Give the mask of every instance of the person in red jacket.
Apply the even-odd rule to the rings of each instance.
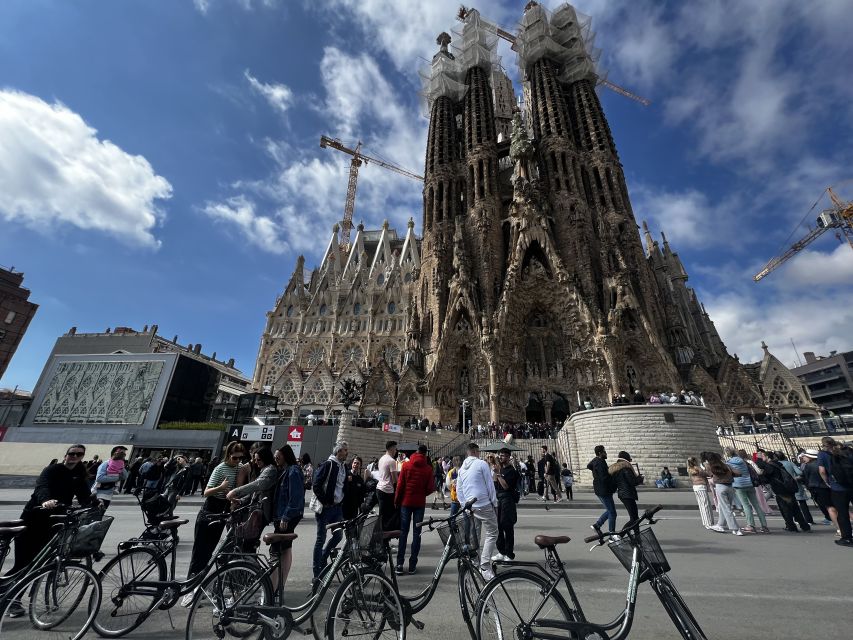
[[[423,520],[427,496],[433,492],[435,485],[432,468],[426,456],[427,452],[426,446],[420,445],[418,449],[402,467],[397,484],[395,496],[395,505],[400,511],[401,532],[399,542],[395,572],[399,575],[405,574],[404,564],[409,528],[413,527],[411,550],[408,568],[408,573],[415,574],[421,540],[421,529],[417,525]]]

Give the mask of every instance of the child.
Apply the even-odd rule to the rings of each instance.
[[[126,464],[124,458],[120,459],[110,458],[107,463],[107,475],[120,475],[124,472]],[[102,487],[102,483],[95,483],[95,489],[106,488]],[[117,483],[107,483],[114,485]]]
[[[572,471],[567,468],[567,463],[563,463],[562,466],[561,476],[562,478],[564,487],[569,500],[573,500],[573,493],[572,489],[573,483],[573,476]]]

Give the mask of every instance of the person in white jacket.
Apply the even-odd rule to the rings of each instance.
[[[459,470],[456,489],[459,503],[463,505],[472,498],[476,498],[472,511],[474,518],[480,522],[482,530],[480,569],[484,579],[489,580],[494,576],[490,567],[490,560],[495,551],[498,532],[497,513],[496,514],[497,500],[496,493],[491,469],[487,463],[479,458],[480,453],[479,446],[474,441],[468,445],[468,455]]]

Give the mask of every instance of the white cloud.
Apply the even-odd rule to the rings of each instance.
[[[193,0],[193,4],[198,11],[203,14],[207,14],[210,7],[210,0]]]
[[[797,285],[808,286],[847,285],[853,282],[853,252],[847,242],[843,241],[831,251],[825,252],[807,249],[801,252],[780,268],[773,275],[778,279],[784,281],[785,286]],[[831,231],[824,233],[831,235]]]
[[[244,71],[244,76],[253,90],[267,101],[271,108],[281,114],[285,114],[292,105],[293,101],[293,91],[287,86],[280,83],[265,83],[260,81],[250,73],[248,69]]]
[[[148,161],[142,156],[129,154],[110,141],[98,139],[97,131],[61,102],[50,104],[35,96],[11,90],[0,90],[0,217],[6,221],[19,222],[41,233],[50,233],[57,224],[67,224],[86,230],[97,230],[111,235],[127,243],[156,248],[161,243],[154,236],[154,230],[164,216],[155,202],[172,197],[172,187],[166,179],[156,174]]]
[[[257,6],[268,8],[276,8],[278,5],[278,0],[230,0],[244,10],[252,10]],[[207,15],[213,0],[193,0],[193,4],[197,11],[198,11],[204,15]]]
[[[283,236],[281,227],[278,222],[269,217],[257,213],[255,203],[244,196],[240,195],[228,199],[223,202],[207,202],[201,211],[216,221],[225,223],[237,229],[248,242],[258,248],[271,253],[282,254],[289,250],[288,244]]]

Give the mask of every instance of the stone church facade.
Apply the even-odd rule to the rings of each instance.
[[[732,414],[764,410],[765,396],[753,377],[728,351],[688,281],[686,271],[664,237],[661,246],[646,229],[639,233],[618,154],[595,88],[595,67],[587,46],[588,30],[568,3],[551,13],[530,1],[521,20],[516,44],[525,96],[525,123],[517,112],[511,127],[506,120],[507,82],[497,63],[495,29],[474,10],[465,18],[455,48],[448,34],[441,34],[424,87],[430,108],[423,191],[422,238],[416,237],[411,219],[403,239],[385,223],[380,231],[367,231],[360,225],[349,251],[341,251],[336,225],[319,268],[306,277],[302,256],[285,290],[268,316],[255,370],[254,387],[269,389],[296,422],[309,411],[327,416],[341,409],[336,388],[347,377],[366,384],[361,413],[378,411],[398,422],[415,417],[456,424],[465,399],[468,420],[479,422],[562,421],[584,398],[602,406],[617,392],[693,389],[700,393],[722,423]]]

